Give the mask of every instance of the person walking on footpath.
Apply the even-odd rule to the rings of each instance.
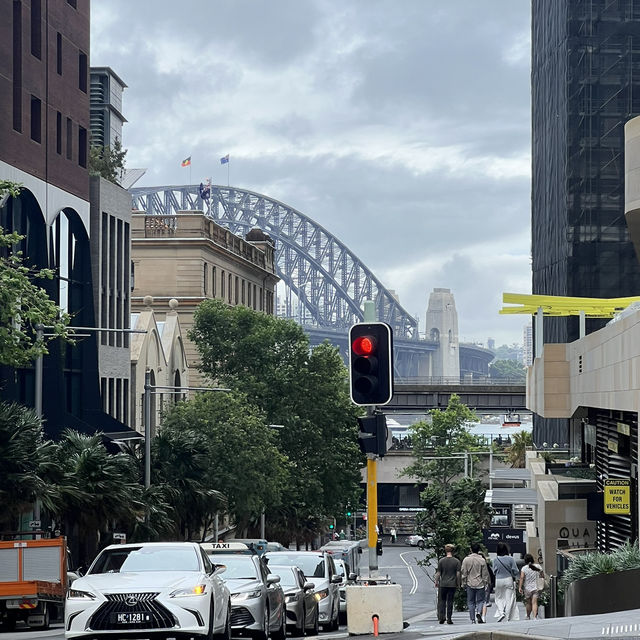
[[[455,592],[457,588],[461,585],[461,565],[459,560],[452,555],[456,545],[450,544],[446,544],[444,548],[447,555],[439,560],[437,570],[435,576],[435,586],[439,589],[438,594],[438,618],[440,624],[444,624],[446,614],[446,620],[448,624],[453,624],[452,617]]]
[[[519,571],[516,563],[510,552],[508,545],[500,541],[497,545],[497,555],[493,563],[493,569],[495,576],[495,602],[496,610],[494,615],[497,619],[497,622],[516,620],[520,620],[516,600],[515,582],[519,577]]]
[[[484,601],[486,588],[490,581],[488,569],[485,558],[479,554],[480,546],[478,543],[471,543],[471,553],[463,559],[461,567],[461,576],[462,586],[465,587],[467,595],[467,601],[471,622],[485,623],[482,617],[482,612]]]
[[[392,527],[390,531],[391,541],[391,543],[395,543],[397,538],[397,533],[395,527]]]
[[[519,592],[524,595],[525,601],[525,607],[528,621],[533,613],[533,619],[538,619],[538,578],[544,578],[544,574],[540,565],[534,563],[534,557],[530,554],[526,554],[524,557],[525,564],[521,570],[519,584]]]

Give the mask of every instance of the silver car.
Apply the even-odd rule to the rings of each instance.
[[[315,584],[307,580],[301,570],[295,566],[283,566],[273,565],[269,568],[275,573],[279,575],[281,579],[280,583],[284,591],[287,614],[287,629],[291,631],[292,635],[298,637],[307,635],[317,635],[319,630],[319,618],[318,601],[314,590]]]
[[[217,565],[224,565],[225,569],[221,576],[231,593],[231,627],[234,634],[248,634],[260,640],[266,640],[269,636],[274,640],[284,640],[286,636],[286,611],[283,591],[279,583],[281,577],[272,573],[258,555],[237,553],[231,554],[216,553],[209,556],[211,561]]]
[[[264,558],[269,564],[278,565],[296,566],[300,568],[307,579],[314,583],[316,596],[319,604],[319,621],[324,630],[337,630],[339,626],[339,585],[342,581],[341,576],[337,574],[333,560],[330,554],[318,551],[286,551],[284,552],[270,552],[265,554]]]

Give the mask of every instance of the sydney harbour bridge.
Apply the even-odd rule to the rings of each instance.
[[[281,202],[262,194],[235,187],[185,185],[131,188],[133,209],[161,216],[186,211],[203,211],[217,223],[237,235],[245,236],[254,226],[260,228],[275,241],[277,272],[285,287],[283,315],[299,322],[309,336],[313,346],[327,339],[338,347],[345,358],[348,348],[348,330],[351,325],[363,320],[364,301],[370,300],[374,302],[378,320],[388,323],[393,329],[397,381],[430,377],[430,356],[439,349],[439,341],[420,339],[417,319],[409,314],[363,262],[339,239],[307,215]],[[490,358],[486,350],[460,345],[461,371],[469,374],[485,372]]]

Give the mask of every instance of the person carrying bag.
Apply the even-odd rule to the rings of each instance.
[[[495,602],[496,610],[494,615],[498,622],[515,620],[519,620],[519,613],[517,608],[516,599],[515,582],[519,575],[518,568],[514,559],[510,554],[509,547],[504,542],[499,542],[497,546],[497,555],[493,564],[493,569],[496,577],[495,588]]]

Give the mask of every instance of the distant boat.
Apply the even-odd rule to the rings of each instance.
[[[516,427],[521,425],[520,414],[506,414],[502,423],[502,427]]]

